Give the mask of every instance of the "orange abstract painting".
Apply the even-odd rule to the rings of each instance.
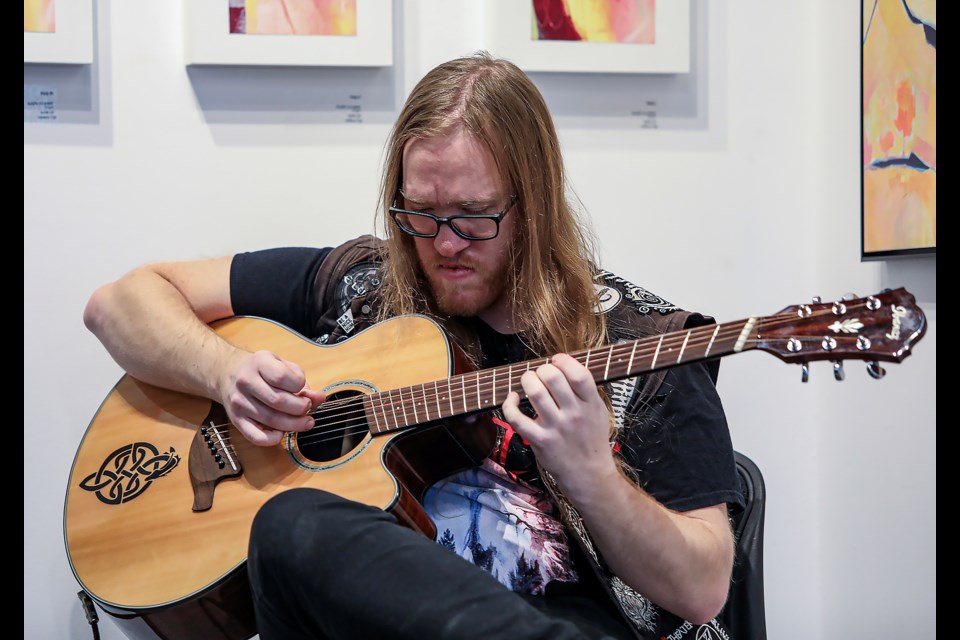
[[[532,0],[533,13],[532,34],[534,40],[551,40],[630,43],[637,44],[655,44],[655,0]]]
[[[56,32],[54,0],[24,0],[24,32],[52,33]]]
[[[356,0],[228,0],[229,6],[230,34],[356,36],[357,32],[357,21]]]
[[[862,64],[862,253],[865,257],[934,252],[936,244],[936,0],[863,0]]]

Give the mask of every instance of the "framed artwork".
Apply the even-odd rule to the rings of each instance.
[[[486,21],[485,30],[486,48],[495,55],[509,59],[528,72],[687,73],[690,69],[690,0],[595,0],[591,3],[572,0],[485,0]]]
[[[186,64],[191,65],[288,65],[311,66],[388,66],[393,65],[393,29],[392,0],[213,0],[183,0],[186,41]]]
[[[91,64],[93,60],[93,13],[92,0],[24,0],[24,63],[79,64]]]
[[[936,0],[862,0],[861,101],[861,258],[865,260],[907,255],[936,253]]]

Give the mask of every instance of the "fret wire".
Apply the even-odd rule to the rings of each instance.
[[[635,340],[632,347],[630,356],[627,368],[627,373],[632,373],[632,367],[636,350],[639,342],[639,340]]]
[[[720,324],[717,324],[712,334],[704,355],[707,356],[710,352],[714,343],[716,337],[720,329]]]
[[[406,404],[403,398],[402,388],[398,388],[397,391],[399,398],[399,403],[401,408],[403,412],[403,415],[405,426],[409,426],[409,421],[407,415]]]
[[[453,393],[451,383],[451,381],[448,377],[447,383],[448,399],[450,407],[450,415],[452,416],[456,414],[453,404]]]
[[[687,344],[690,336],[691,331],[687,331],[687,333],[680,349],[680,352],[677,359],[677,363],[680,363]]]
[[[377,392],[371,396],[371,403],[375,402],[374,397],[376,398],[376,401],[379,401],[380,408],[379,409],[380,413],[383,415],[385,426],[389,430],[389,425],[386,414],[383,408],[383,396],[382,392]],[[376,415],[376,407],[374,411]]]
[[[414,415],[414,424],[419,424],[420,421],[416,407],[416,400],[412,384],[411,386],[407,387],[409,390],[411,408],[412,408]]]
[[[373,404],[373,397],[367,396],[362,401],[364,413],[372,414],[374,421],[375,425],[375,429],[377,433],[381,433],[382,431],[379,423],[379,419]]]
[[[477,400],[477,408],[480,409],[482,408],[481,402],[480,379],[480,373],[481,372],[477,371],[476,376]]]
[[[425,389],[426,385],[422,384],[420,386],[423,398],[425,412],[427,421],[431,420],[430,419],[429,408],[428,400],[426,396],[426,392]]]
[[[650,368],[652,369],[656,366],[656,362],[660,351],[664,336],[664,334],[661,334],[654,354],[651,364]]]
[[[393,429],[399,429],[399,423],[397,419],[395,407],[392,403],[390,394],[392,394],[389,390],[385,392],[381,392],[381,408],[385,418],[385,422],[393,424]]]
[[[380,420],[379,413],[383,413],[383,396],[378,392],[370,395],[370,407],[373,411],[373,415],[377,416],[377,421],[379,424]],[[380,402],[380,407],[379,411],[378,411],[376,402]],[[384,414],[384,423],[386,423],[386,414]],[[384,424],[384,428],[388,428],[386,424]]]

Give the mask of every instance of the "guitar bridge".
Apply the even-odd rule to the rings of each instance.
[[[216,485],[223,479],[240,476],[243,471],[235,450],[230,441],[229,426],[225,411],[218,404],[196,433],[190,448],[188,469],[194,496],[193,511],[203,511],[211,509]]]

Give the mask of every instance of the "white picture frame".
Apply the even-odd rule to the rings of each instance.
[[[230,34],[228,0],[183,0],[186,65],[265,65],[318,66],[393,66],[393,12],[391,0],[357,0],[357,36],[282,35]]]
[[[54,32],[24,32],[24,63],[67,64],[93,64],[93,9],[92,0],[56,0],[55,9],[55,19],[56,23]]]
[[[690,40],[691,28],[689,0],[658,0],[656,4],[656,44],[646,44],[544,40],[532,39],[532,0],[486,0],[486,9],[484,32],[486,49],[495,55],[512,61],[525,71],[540,72],[654,73],[661,74],[689,73],[690,69]]]

